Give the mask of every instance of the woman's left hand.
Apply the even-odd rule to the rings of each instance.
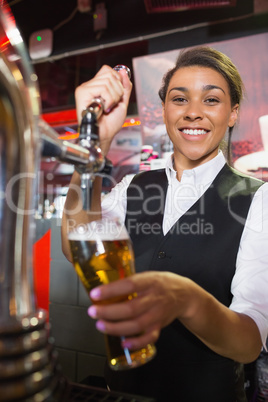
[[[155,272],[151,271],[136,274],[130,277],[104,285],[94,289],[90,292],[90,297],[94,304],[88,310],[89,315],[97,320],[96,326],[101,332],[117,336],[125,336],[126,340],[124,341],[123,346],[133,349],[141,348],[147,344],[155,342],[158,339],[161,329],[166,326],[178,317],[183,317],[187,312],[187,306],[192,287],[194,284],[191,280],[169,272]],[[131,299],[120,303],[104,304],[109,299],[131,295],[132,293],[137,295]]]
[[[254,320],[245,314],[233,311],[221,303],[212,295],[190,279],[170,272],[146,271],[112,283],[94,289],[90,292],[90,296],[95,304],[89,308],[89,315],[97,320],[97,328],[102,332],[112,335],[126,337],[123,346],[133,349],[143,348],[146,344],[156,342],[162,329],[176,319],[180,320],[182,324],[212,350],[221,355],[242,363],[248,363],[255,360],[259,355],[262,345],[260,333]],[[136,293],[136,297],[121,303],[102,304],[113,298],[122,297]]]

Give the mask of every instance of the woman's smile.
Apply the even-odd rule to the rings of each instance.
[[[209,134],[210,130],[208,130],[201,128],[183,128],[178,130],[180,131],[182,136],[188,141],[198,141],[202,140]]]
[[[195,129],[189,128],[191,129],[183,129],[179,131],[181,131],[185,134],[192,136],[192,135],[196,136],[200,135],[204,135],[207,134],[208,131],[204,130],[205,129],[201,129],[193,128]]]
[[[169,136],[174,146],[174,155],[175,165],[179,165],[182,170],[197,166],[211,159],[217,155],[220,143],[223,139],[228,128],[233,126],[237,118],[237,114],[238,104],[232,107],[228,84],[222,75],[213,69],[205,67],[195,66],[183,67],[176,71],[170,81],[165,101],[163,104],[163,117],[167,130]]]

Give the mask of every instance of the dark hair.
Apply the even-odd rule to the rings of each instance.
[[[176,61],[175,66],[166,73],[163,78],[161,87],[158,93],[162,102],[165,102],[165,100],[169,84],[171,79],[177,70],[184,67],[197,66],[205,67],[213,69],[219,73],[224,77],[228,84],[231,101],[231,106],[241,103],[244,95],[244,85],[241,77],[236,67],[228,56],[210,47],[204,46],[200,46],[181,51]],[[233,128],[234,127],[229,127],[229,135],[228,144],[229,148],[228,152],[230,161],[230,140]]]

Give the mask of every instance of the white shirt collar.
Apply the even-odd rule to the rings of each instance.
[[[180,183],[190,182],[196,186],[210,184],[223,167],[225,165],[226,161],[222,151],[219,151],[218,155],[212,159],[205,163],[195,168],[183,171],[182,178]],[[166,168],[166,173],[169,184],[176,179],[176,172],[173,167],[173,154],[167,159]]]

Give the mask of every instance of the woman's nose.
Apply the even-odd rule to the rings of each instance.
[[[201,105],[197,104],[199,103],[194,103],[192,102],[188,104],[188,106],[185,111],[185,119],[193,121],[193,120],[202,119],[203,117],[203,113]]]

